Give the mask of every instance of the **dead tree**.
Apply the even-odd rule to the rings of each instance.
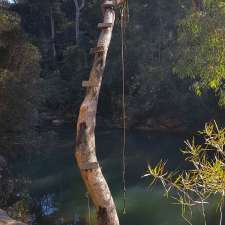
[[[99,225],[119,225],[119,221],[114,201],[106,181],[103,175],[96,156],[95,135],[96,117],[97,107],[99,94],[106,62],[107,54],[111,39],[115,18],[115,14],[114,7],[116,2],[105,0],[103,0],[102,6],[103,16],[103,22],[98,24],[98,27],[101,31],[96,48],[91,49],[91,52],[94,56],[93,64],[88,81],[84,81],[82,84],[86,89],[86,95],[81,105],[77,125],[76,148],[75,155],[80,171],[88,192],[97,210],[97,217]]]
[[[72,0],[74,1],[75,9],[75,37],[77,46],[79,43],[80,25],[80,14],[82,9],[84,8],[85,4],[85,0],[82,0],[80,5],[79,0]]]

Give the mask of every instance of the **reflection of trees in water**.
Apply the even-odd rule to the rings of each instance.
[[[54,194],[46,193],[45,193],[37,199],[35,201],[36,208],[35,213],[37,217],[36,218],[38,222],[38,224],[42,224],[41,220],[42,221],[45,220],[49,221],[49,224],[52,225],[87,225],[87,223],[85,219],[80,217],[80,215],[79,214],[75,212],[72,220],[69,220],[58,214],[57,213],[58,210],[56,206],[55,205],[54,198]]]
[[[43,195],[41,199],[40,200],[40,205],[42,213],[43,216],[47,216],[52,214],[57,211],[57,209],[54,205],[54,203],[53,199],[54,195],[52,194],[46,193],[48,194]]]
[[[52,194],[47,193],[43,193],[41,196],[37,196],[33,198],[32,199],[32,211],[35,216],[35,222],[31,225],[41,224],[45,224],[48,219],[49,215],[50,216],[57,211],[57,208],[55,207],[53,199],[54,195]],[[53,225],[52,222],[51,225]],[[47,223],[48,225],[48,222]]]

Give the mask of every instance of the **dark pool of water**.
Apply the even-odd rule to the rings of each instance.
[[[168,169],[179,169],[185,167],[182,159],[182,155],[179,150],[184,144],[185,136],[179,135],[162,134],[133,131],[127,133],[127,142],[126,157],[127,169],[126,178],[127,186],[126,215],[122,214],[123,205],[122,192],[122,134],[121,130],[116,129],[114,130],[97,130],[96,135],[97,154],[104,174],[106,177],[119,211],[120,219],[122,225],[181,225],[185,223],[181,216],[180,208],[176,205],[172,205],[170,200],[163,197],[160,187],[149,188],[150,180],[141,178],[145,173],[147,167],[147,163],[155,163],[161,159],[168,160]],[[90,210],[89,210],[86,192],[73,156],[74,146],[74,137],[73,130],[69,128],[57,128],[55,137],[50,140],[47,144],[41,147],[41,153],[36,155],[31,161],[25,161],[18,162],[15,168],[19,176],[24,176],[31,180],[31,184],[27,186],[29,194],[40,203],[42,212],[43,218],[39,221],[40,225],[46,225],[63,224],[67,225],[76,223],[85,224],[89,223],[89,212],[91,217],[91,225],[95,224],[94,209],[90,203]],[[201,220],[201,216],[198,216],[198,224],[204,224]]]

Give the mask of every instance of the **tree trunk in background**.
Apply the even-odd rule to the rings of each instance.
[[[54,58],[56,57],[56,53],[55,40],[55,23],[53,13],[53,8],[54,7],[50,6],[50,15],[51,31],[51,42],[52,50],[52,54]]]
[[[106,58],[112,34],[115,18],[115,12],[112,6],[108,5],[109,1],[103,0],[103,12],[104,22],[98,25],[101,30],[97,45],[97,48],[93,49],[94,57],[93,65],[90,74],[89,81],[82,82],[87,89],[85,98],[81,105],[77,125],[76,150],[75,155],[80,171],[88,192],[97,210],[97,218],[99,225],[119,225],[119,221],[114,201],[106,181],[103,175],[96,156],[95,136],[96,116],[98,100],[101,84],[106,63]]]
[[[75,8],[75,29],[76,35],[75,33],[76,37],[75,36],[76,40],[76,44],[79,45],[79,41],[80,27],[80,13],[83,8],[84,8],[85,4],[85,0],[82,0],[81,5],[79,4],[78,0],[74,0]]]

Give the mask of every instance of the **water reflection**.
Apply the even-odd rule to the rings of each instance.
[[[126,176],[128,187],[127,210],[127,215],[122,215],[122,201],[121,156],[122,136],[120,130],[110,130],[102,132],[97,132],[97,153],[103,172],[106,177],[113,194],[120,215],[121,224],[126,225],[150,225],[154,224],[161,225],[180,225],[184,224],[181,218],[179,208],[175,206],[171,207],[170,202],[163,198],[160,188],[149,192],[148,185],[151,182],[147,179],[140,179],[145,172],[148,160],[152,163],[159,161],[161,158],[168,159],[168,166],[175,169],[184,166],[181,160],[181,155],[178,150],[183,144],[184,137],[175,135],[150,134],[142,132],[132,132],[128,133],[127,142],[127,172]],[[37,223],[40,225],[85,225],[89,224],[89,220],[88,203],[85,194],[85,189],[78,170],[74,163],[73,151],[74,145],[74,137],[72,129],[67,128],[58,130],[55,140],[44,147],[45,149],[44,153],[34,157],[30,165],[23,161],[17,164],[15,169],[25,176],[30,177],[32,181],[28,188],[33,198],[38,198],[41,206],[42,216]],[[96,224],[95,211],[91,205],[91,225]]]
[[[54,205],[55,204],[53,198],[53,194],[46,194],[42,196],[40,200],[40,204],[43,217],[44,216],[48,216],[52,214],[58,210]]]
[[[41,218],[40,215],[38,220],[38,216],[32,223],[29,224],[36,225],[62,225],[88,225],[88,224],[85,218],[81,218],[83,217],[75,211],[74,210],[73,217],[68,217],[60,211],[61,210],[55,206],[59,204],[55,195],[56,194],[52,194],[48,193],[41,196],[41,197],[38,201],[38,203],[40,207],[41,213]],[[38,210],[37,208],[36,215],[40,214],[39,213]]]

